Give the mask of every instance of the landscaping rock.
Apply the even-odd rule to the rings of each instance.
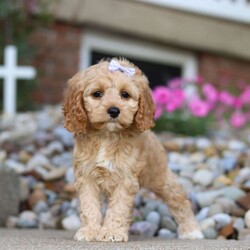
[[[11,118],[0,117],[0,195],[1,199],[0,214],[0,222],[10,228],[18,227],[25,228],[45,228],[75,230],[80,227],[79,201],[74,186],[74,176],[72,151],[74,142],[73,137],[62,125],[62,119],[61,106],[47,108],[42,111],[24,114],[18,114]],[[162,143],[167,151],[168,163],[169,168],[176,173],[178,181],[183,187],[191,202],[192,208],[206,239],[250,239],[249,233],[250,185],[250,137],[244,136],[236,138],[233,133],[228,134],[226,130],[221,133],[215,132],[208,137],[187,137],[164,133],[159,136]],[[177,237],[177,225],[166,204],[153,193],[145,189],[141,189],[135,197],[135,207],[132,212],[133,222],[130,229],[131,233],[146,236],[156,236],[169,239]],[[13,171],[16,179],[3,177],[2,171]],[[108,206],[107,201],[103,200],[102,212],[104,216]]]
[[[203,230],[202,231],[203,234],[206,239],[216,239],[218,234],[218,233],[213,227],[209,227]]]
[[[171,231],[167,229],[163,228],[159,230],[158,235],[159,238],[168,239],[172,239],[177,238],[177,234],[172,232],[173,231]]]
[[[250,210],[248,210],[245,215],[244,218],[246,227],[249,228],[250,228]]]
[[[239,199],[237,200],[237,204],[238,204],[243,208],[247,210],[249,210],[250,208],[250,193],[247,194]]]
[[[210,191],[198,193],[196,194],[196,198],[198,203],[201,207],[205,207],[209,206],[214,203],[214,202],[216,198],[223,195],[223,191],[221,190],[213,190],[215,191]]]
[[[150,237],[154,236],[157,230],[157,226],[156,225],[146,221],[139,221],[141,222],[136,222],[131,225],[130,229],[130,233],[133,235],[140,235],[148,237]]]
[[[207,186],[211,185],[213,181],[214,177],[213,178],[213,174],[210,170],[206,169],[201,169],[199,170],[194,174],[193,179],[194,183],[199,184],[206,187]]]
[[[216,226],[217,230],[218,230],[226,226],[232,222],[232,220],[231,216],[227,215],[229,214],[222,213],[220,213],[213,216],[213,217],[216,223]]]
[[[249,242],[250,238],[250,229],[248,228],[246,229],[242,229],[239,233],[238,239],[241,240],[248,240]]]
[[[226,238],[227,238],[233,234],[234,233],[234,229],[232,224],[228,224],[219,231],[219,234],[225,237]]]
[[[29,211],[22,211],[18,219],[17,226],[23,228],[37,228],[38,226],[38,219],[37,215],[33,212]]]
[[[164,216],[162,219],[161,223],[161,227],[164,228],[165,228],[173,232],[176,232],[177,230],[177,225],[175,221],[169,216]]]
[[[220,190],[223,192],[224,197],[226,197],[235,201],[236,201],[245,196],[247,194],[244,191],[239,188],[235,186],[231,186],[229,187],[225,187]]]
[[[240,218],[238,218],[234,221],[233,226],[233,228],[237,230],[239,232],[244,229],[245,226],[244,219]]]
[[[62,225],[64,229],[69,230],[76,230],[80,228],[81,227],[81,223],[80,218],[75,214],[73,214],[66,217],[62,220]]]
[[[147,221],[156,225],[157,227],[158,228],[160,224],[160,218],[161,220],[159,213],[155,211],[151,211],[146,217],[146,221]]]

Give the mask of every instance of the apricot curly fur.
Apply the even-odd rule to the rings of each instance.
[[[167,167],[166,153],[162,145],[154,134],[149,129],[153,126],[155,108],[147,79],[139,68],[124,59],[115,59],[125,67],[134,67],[136,71],[134,76],[128,76],[121,71],[111,72],[108,69],[109,62],[103,61],[76,74],[68,83],[63,106],[63,111],[65,119],[65,127],[75,135],[75,145],[73,153],[75,180],[75,187],[79,194],[82,226],[75,235],[75,239],[79,241],[128,241],[128,233],[135,196],[140,187],[145,187],[150,189],[160,196],[168,205],[170,211],[179,225],[179,238],[203,238],[202,234],[192,212],[190,203],[182,187],[178,182],[176,177]],[[105,218],[102,218],[100,198],[101,194],[105,195],[109,202]],[[118,116],[114,118],[110,116],[108,111],[110,107],[116,107],[120,112]],[[127,92],[128,98],[122,96],[122,92]],[[96,96],[97,91],[101,94]]]
[[[63,113],[65,118],[64,121],[64,125],[67,130],[76,134],[74,135],[80,135],[84,133],[87,125],[87,117],[86,113],[84,109],[83,98],[83,91],[80,91],[78,85],[77,87],[77,83],[73,83],[72,81],[68,83],[68,88],[66,92],[65,93],[65,100],[63,106]]]

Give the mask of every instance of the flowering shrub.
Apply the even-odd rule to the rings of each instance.
[[[218,90],[215,86],[210,83],[202,83],[200,76],[191,81],[180,79],[173,79],[165,86],[156,87],[153,91],[153,98],[156,105],[156,112],[155,116],[156,122],[156,126],[159,121],[169,123],[175,121],[175,128],[181,125],[181,121],[186,128],[188,124],[193,125],[189,122],[195,120],[196,126],[201,125],[205,130],[207,126],[207,122],[215,121],[219,124],[223,122],[229,122],[232,127],[237,128],[241,128],[247,125],[250,120],[250,87],[246,86],[238,89],[238,93],[231,93],[227,90]],[[165,124],[165,129],[168,129],[168,125]]]

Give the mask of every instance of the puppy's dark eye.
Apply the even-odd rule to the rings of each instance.
[[[92,96],[97,97],[95,98],[99,98],[103,96],[103,93],[101,91],[97,91],[93,93],[92,92]]]
[[[121,97],[126,99],[130,97],[130,95],[125,91],[124,90],[121,94]]]

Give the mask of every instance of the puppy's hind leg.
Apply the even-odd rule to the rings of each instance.
[[[185,192],[182,187],[177,181],[177,177],[170,171],[168,171],[163,182],[161,182],[165,184],[151,187],[151,189],[163,199],[167,204],[171,214],[172,214],[178,225],[178,230],[179,238],[184,239],[203,239],[203,234],[202,234],[198,224],[195,219],[191,206],[190,201],[189,201]]]

